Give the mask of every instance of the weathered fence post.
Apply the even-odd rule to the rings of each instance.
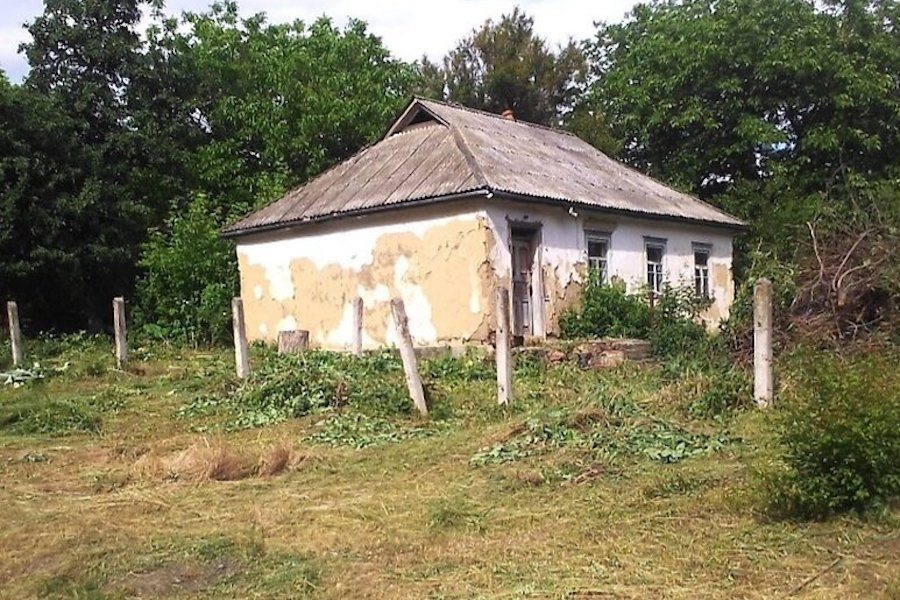
[[[512,376],[510,346],[510,308],[509,289],[500,286],[497,291],[496,309],[497,313],[497,328],[495,342],[495,358],[497,373],[498,405],[508,405],[512,395]]]
[[[424,392],[420,376],[417,369],[417,362],[412,340],[409,329],[408,320],[402,298],[393,298],[390,304],[398,335],[398,343],[410,396],[421,415],[426,416],[429,412],[425,401]]]
[[[7,301],[7,308],[13,364],[15,366],[20,366],[24,362],[25,356],[24,345],[20,327],[17,305],[16,301]]]
[[[754,397],[758,406],[763,409],[772,406],[774,393],[773,374],[772,330],[773,323],[772,306],[772,284],[768,279],[762,278],[756,282],[754,293]]]
[[[358,357],[362,355],[362,339],[363,317],[363,299],[360,297],[356,297],[353,302],[353,353]]]
[[[113,300],[113,319],[115,343],[115,351],[117,368],[121,370],[125,366],[127,359],[126,321],[125,308],[125,302],[123,297],[115,297]]]
[[[245,319],[242,299],[239,297],[235,297],[232,302],[233,322],[233,330],[235,350],[235,359],[237,376],[242,379],[246,378],[249,374],[250,370],[248,346],[245,328]]]

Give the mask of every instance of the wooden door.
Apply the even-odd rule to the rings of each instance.
[[[531,240],[523,237],[514,237],[511,242],[512,274],[512,289],[513,335],[518,336],[531,335],[533,322],[532,311],[532,267],[534,260],[534,248]]]

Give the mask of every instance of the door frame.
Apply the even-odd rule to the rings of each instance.
[[[541,222],[523,221],[512,220],[507,217],[507,248],[509,257],[508,264],[510,276],[510,288],[512,288],[513,261],[512,246],[514,237],[520,239],[527,237],[532,247],[533,259],[531,273],[531,310],[532,320],[530,337],[542,339],[546,337],[543,263],[542,259],[543,251],[543,228]],[[511,296],[510,308],[511,312],[510,317],[512,323],[514,319],[514,302]]]

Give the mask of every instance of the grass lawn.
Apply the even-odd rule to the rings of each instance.
[[[692,416],[688,406],[704,382],[691,376],[670,382],[657,365],[627,365],[597,374],[566,367],[519,366],[513,407],[497,409],[491,373],[468,358],[433,362],[425,379],[435,410],[427,422],[402,412],[378,413],[377,398],[364,411],[354,404],[355,382],[299,419],[242,410],[229,351],[137,347],[127,372],[114,371],[111,342],[85,339],[78,343],[42,343],[33,350],[46,377],[20,386],[0,385],[0,591],[2,598],[744,598],[900,598],[900,513],[864,518],[849,516],[821,523],[796,523],[767,519],[755,476],[774,461],[769,416],[746,408],[715,419]],[[256,365],[269,360],[267,352],[254,348]]]

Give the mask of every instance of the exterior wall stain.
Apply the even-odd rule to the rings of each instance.
[[[493,293],[492,271],[488,259],[494,242],[486,220],[474,213],[460,218],[439,220],[421,227],[419,232],[405,231],[382,233],[375,238],[370,260],[356,267],[345,256],[323,265],[321,257],[293,256],[287,258],[288,271],[264,260],[254,261],[251,245],[239,245],[237,249],[248,332],[250,340],[275,340],[280,329],[307,329],[313,346],[333,349],[349,348],[353,337],[352,301],[357,295],[363,298],[363,345],[370,348],[392,343],[395,335],[389,304],[391,297],[403,297],[410,315],[412,335],[419,344],[456,343],[487,340],[491,332]],[[353,245],[353,234],[347,231],[345,246]]]

